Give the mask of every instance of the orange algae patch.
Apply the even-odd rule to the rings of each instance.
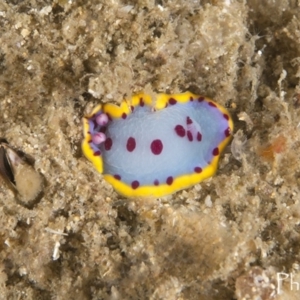
[[[259,148],[257,152],[259,156],[260,156],[264,159],[271,162],[274,161],[275,156],[276,152],[278,154],[284,152],[286,149],[286,138],[282,135],[280,135],[272,141],[272,143],[266,146]]]

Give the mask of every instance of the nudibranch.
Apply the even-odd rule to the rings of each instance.
[[[233,129],[233,122],[228,112],[225,108],[208,98],[187,92],[180,94],[158,94],[154,104],[148,94],[137,94],[130,100],[124,100],[120,106],[109,103],[97,106],[90,115],[83,117],[84,139],[82,143],[83,154],[93,163],[98,172],[103,173],[106,180],[121,194],[127,197],[134,197],[153,196],[158,197],[170,194],[193,185],[213,175],[216,171],[220,154],[230,140]]]

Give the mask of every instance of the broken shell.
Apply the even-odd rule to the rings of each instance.
[[[34,162],[32,158],[21,151],[18,151],[9,146],[6,140],[0,138],[0,174],[6,182],[11,189],[13,190],[17,197],[17,199],[23,206],[31,207],[41,199],[43,195],[42,190],[44,181],[42,175],[33,168]]]

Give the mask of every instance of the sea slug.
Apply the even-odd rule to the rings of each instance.
[[[82,149],[84,154],[93,164],[98,171],[104,174],[104,178],[121,194],[127,197],[153,196],[158,197],[170,194],[193,185],[213,175],[216,171],[220,154],[230,140],[233,129],[233,122],[226,109],[208,98],[186,92],[181,94],[159,94],[154,104],[148,94],[137,94],[130,100],[124,100],[120,106],[109,104],[98,105],[91,114],[83,118],[84,134],[84,139],[82,143]]]

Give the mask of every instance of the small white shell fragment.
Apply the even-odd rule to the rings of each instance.
[[[242,159],[242,155],[244,151],[245,146],[247,142],[247,138],[246,136],[241,129],[239,129],[234,136],[234,137],[231,144],[231,151],[235,159],[239,160],[240,162]]]
[[[246,112],[240,112],[238,115],[238,117],[240,121],[244,121],[246,123],[247,127],[247,129],[252,130],[253,126],[253,122],[249,116]]]
[[[22,265],[19,269],[19,275],[22,276],[27,275],[27,273],[28,273],[26,268],[23,266]]]
[[[56,242],[55,243],[55,244],[52,257],[53,260],[57,260],[60,256],[59,250],[60,244],[58,241]]]
[[[52,229],[48,227],[46,227],[45,230],[46,231],[50,233],[57,234],[57,235],[61,235],[68,236],[68,234],[64,233],[60,230],[59,231],[57,230]]]
[[[213,205],[211,200],[211,196],[209,195],[207,195],[204,201],[206,206],[208,207],[212,207]]]

